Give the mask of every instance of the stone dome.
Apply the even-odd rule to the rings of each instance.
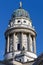
[[[13,18],[18,17],[23,17],[30,18],[30,17],[27,11],[21,8],[17,9],[16,11],[14,11],[12,16]]]
[[[30,19],[29,13],[25,10],[22,8],[22,3],[20,1],[20,7],[16,10],[13,12],[12,17],[12,18],[19,17],[25,17]]]

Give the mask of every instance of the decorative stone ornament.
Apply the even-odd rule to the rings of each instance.
[[[22,2],[20,2],[20,8],[22,8]]]

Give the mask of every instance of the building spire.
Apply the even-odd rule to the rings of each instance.
[[[22,8],[22,2],[20,0],[19,6],[20,4],[20,8]]]

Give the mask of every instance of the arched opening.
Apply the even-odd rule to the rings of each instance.
[[[20,50],[20,44],[18,44],[17,47],[18,50]]]

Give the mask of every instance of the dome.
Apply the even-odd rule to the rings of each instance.
[[[19,8],[21,9],[17,9],[13,14],[13,17],[29,17],[28,12],[23,9]]]
[[[22,3],[20,1],[20,6],[18,10],[17,8],[17,10],[13,12],[12,18],[19,17],[23,17],[30,18],[30,17],[27,11],[22,8]]]

